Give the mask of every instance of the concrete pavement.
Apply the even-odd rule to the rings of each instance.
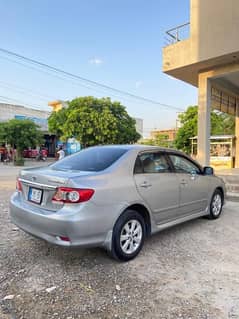
[[[6,164],[2,163],[0,163],[0,187],[3,188],[11,189],[15,187],[16,179],[21,169],[26,168],[45,166],[49,165],[51,163],[55,160],[50,158],[45,161],[27,160],[25,161],[25,165],[23,166],[14,166],[13,163]]]

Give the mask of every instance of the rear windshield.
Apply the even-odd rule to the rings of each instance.
[[[67,170],[93,171],[97,172],[106,169],[119,159],[123,154],[127,152],[127,149],[109,147],[105,148],[101,147],[95,147],[91,148],[85,149],[75,154],[65,158],[56,163],[50,166],[52,169]]]

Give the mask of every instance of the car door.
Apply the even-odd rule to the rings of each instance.
[[[138,192],[150,208],[154,216],[155,222],[159,224],[176,218],[179,206],[179,185],[177,176],[172,171],[168,160],[164,153],[155,151],[151,152],[145,152],[138,155],[135,166],[134,174],[134,178]]]
[[[209,187],[207,178],[203,175],[201,170],[199,166],[194,162],[180,154],[169,154],[169,157],[172,163],[175,172],[178,178],[179,183],[180,187],[180,207],[179,211],[182,216],[191,214],[199,212],[205,210],[207,206],[208,202],[208,193]]]

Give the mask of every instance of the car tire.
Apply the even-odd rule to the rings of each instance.
[[[143,246],[145,238],[146,229],[144,220],[142,216],[136,211],[128,209],[120,216],[114,226],[112,238],[111,256],[116,259],[122,261],[127,261],[131,260],[137,256],[141,250]]]
[[[218,189],[217,188],[213,194],[210,204],[210,211],[208,217],[208,218],[212,220],[215,219],[219,218],[221,214],[223,205],[223,196],[222,192]]]

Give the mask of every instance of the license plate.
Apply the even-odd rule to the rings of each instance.
[[[43,191],[40,189],[38,189],[30,187],[29,190],[28,196],[28,200],[35,203],[40,204],[42,199]]]

